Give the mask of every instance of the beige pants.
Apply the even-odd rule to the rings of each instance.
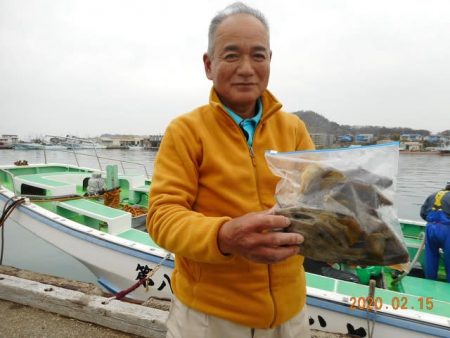
[[[186,306],[174,297],[166,325],[167,327],[167,334],[166,338],[310,338],[309,321],[306,312],[306,307],[297,315],[282,325],[272,329],[254,329],[244,326],[213,316],[197,311]]]

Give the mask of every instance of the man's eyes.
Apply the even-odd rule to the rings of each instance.
[[[266,60],[267,57],[265,53],[256,53],[253,55],[253,59],[255,59],[257,61],[262,61]]]
[[[239,59],[239,55],[236,53],[228,53],[230,54],[225,54],[224,57],[225,60],[230,61],[238,60]]]
[[[226,54],[222,57],[227,61],[236,61],[240,59],[241,55],[237,53],[228,53],[230,54]],[[264,53],[255,53],[251,56],[253,60],[258,61],[263,61],[267,59],[267,55]]]

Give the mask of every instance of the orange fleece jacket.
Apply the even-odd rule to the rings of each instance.
[[[297,116],[280,111],[281,105],[268,90],[262,94],[263,115],[255,131],[252,151],[248,148],[244,134],[225,110],[213,88],[209,104],[201,107],[172,121],[165,132],[155,163],[150,196],[147,229],[155,242],[175,254],[175,267],[172,278],[172,287],[178,299],[191,308],[253,328],[268,328],[278,326],[293,317],[303,308],[306,298],[305,276],[302,264],[304,257],[296,256],[279,263],[270,265],[254,263],[238,255],[225,256],[218,250],[217,235],[222,224],[231,219],[252,212],[264,210],[273,207],[275,203],[274,195],[278,178],[272,174],[266,163],[264,154],[266,150],[289,151],[313,149],[314,145],[302,121]]]

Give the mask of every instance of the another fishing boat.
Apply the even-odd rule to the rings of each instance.
[[[38,150],[43,149],[43,145],[39,143],[29,142],[21,142],[14,145],[14,149],[21,150]]]
[[[141,286],[127,295],[135,300],[144,300],[150,297],[170,298],[172,294],[170,277],[174,264],[173,255],[164,250],[154,243],[145,230],[145,214],[135,214],[132,209],[144,209],[148,203],[148,193],[151,183],[147,175],[122,172],[117,178],[120,189],[120,209],[104,205],[105,196],[97,195],[87,196],[92,180],[99,177],[98,169],[62,164],[32,164],[23,166],[0,166],[0,208],[3,208],[7,227],[21,226],[72,256],[86,266],[98,278],[98,282],[113,293],[129,288],[139,279],[158,267],[158,271],[148,280],[147,287]],[[411,257],[415,258],[409,275],[403,274],[392,267],[350,267],[342,265],[330,267],[328,276],[307,272],[307,300],[311,327],[323,331],[352,334],[358,337],[449,337],[450,323],[450,283],[444,282],[444,271],[441,265],[440,280],[436,281],[424,279],[421,275],[424,223],[420,222],[401,220],[402,230]],[[100,171],[103,178],[108,176],[105,171]]]
[[[66,146],[59,144],[43,143],[25,142],[21,142],[23,143],[18,143],[14,144],[14,149],[19,150],[65,150]]]
[[[14,145],[13,144],[9,139],[5,138],[0,138],[0,149],[13,149]]]
[[[450,146],[448,146],[446,147],[438,148],[439,154],[439,155],[446,156],[450,156]]]
[[[100,149],[106,149],[107,147],[106,145],[99,143],[95,140],[76,137],[67,135],[66,137],[62,137],[50,135],[45,136],[51,139],[58,142],[63,145],[67,149],[72,150],[87,149],[91,149],[95,150]]]
[[[97,143],[91,143],[83,142],[81,143],[68,143],[66,148],[69,149],[76,149],[74,150],[83,149],[106,149],[107,147],[108,146]]]
[[[140,145],[131,145],[127,147],[129,148],[127,149],[132,150],[137,150],[139,151],[144,150],[144,147]]]

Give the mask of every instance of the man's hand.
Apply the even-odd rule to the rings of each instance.
[[[240,217],[235,218],[223,224],[218,234],[218,244],[219,248],[223,254],[238,254],[246,258],[255,262],[269,264],[281,261],[291,256],[298,254],[299,250],[298,245],[302,243],[304,239],[300,234],[279,232],[273,230],[285,228],[289,225],[289,220],[286,216],[274,215],[270,209],[269,211],[250,213]]]

